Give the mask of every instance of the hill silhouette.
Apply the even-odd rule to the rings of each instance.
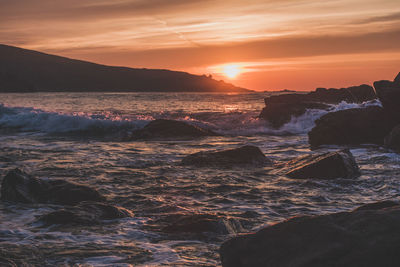
[[[195,75],[184,72],[166,70],[162,69],[144,69],[109,66],[47,54],[31,50],[0,44],[0,92],[243,92],[247,90],[222,81],[213,80],[210,76],[200,75]]]

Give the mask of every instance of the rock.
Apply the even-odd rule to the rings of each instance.
[[[361,266],[365,267],[386,266],[400,266],[400,218],[400,205],[371,209],[360,209],[350,212],[341,212],[328,215],[295,217],[283,222],[265,228],[255,233],[235,237],[223,243],[220,249],[220,255],[223,267],[278,266],[282,267],[319,266]],[[379,203],[374,206],[379,207]]]
[[[399,77],[396,77],[395,82],[388,81],[384,80],[374,82],[374,87],[377,95],[383,107],[387,113],[391,115],[395,118],[397,122],[400,122],[400,88]]]
[[[166,225],[161,228],[161,231],[166,233],[173,234],[181,234],[185,233],[192,234],[196,234],[211,233],[223,235],[237,233],[242,230],[241,223],[234,219],[226,218],[213,214],[172,214],[163,219],[164,222],[167,222]]]
[[[307,109],[321,109],[325,110],[330,108],[329,104],[337,104],[343,101],[350,103],[360,103],[371,100],[376,99],[376,96],[373,88],[368,85],[361,85],[347,88],[336,89],[332,88],[331,89],[317,88],[316,91],[305,94],[285,94],[272,96],[265,98],[265,104],[266,106],[262,111],[259,117],[268,121],[273,127],[278,128],[289,122],[292,117],[298,117],[305,113]]]
[[[3,179],[1,186],[1,195],[0,199],[4,201],[26,203],[47,203],[67,205],[75,205],[83,201],[104,201],[105,199],[98,191],[85,185],[81,185],[61,180],[45,180],[36,178],[18,169],[10,170]]]
[[[189,155],[182,159],[182,164],[187,165],[193,165],[201,167],[214,166],[224,167],[242,165],[252,165],[261,166],[265,165],[272,164],[272,161],[267,158],[258,147],[247,145],[239,148],[220,151],[214,152],[215,151],[209,152],[199,152]]]
[[[323,145],[349,145],[372,144],[382,145],[385,137],[390,130],[394,127],[395,123],[390,116],[388,116],[380,106],[371,106],[366,108],[348,109],[326,114],[314,122],[317,124],[308,134],[310,146],[314,148]]]
[[[400,125],[398,125],[392,129],[389,134],[385,137],[384,142],[385,147],[392,149],[398,152],[400,152]]]
[[[115,206],[108,204],[97,202],[83,202],[74,207],[69,207],[40,216],[37,221],[43,223],[47,226],[53,224],[66,224],[91,225],[100,223],[103,220],[110,220],[123,218],[128,217],[133,217],[133,213],[125,208]]]
[[[133,132],[129,140],[140,140],[163,139],[188,139],[209,136],[217,136],[219,135],[210,130],[201,128],[197,126],[188,124],[184,122],[180,121],[160,119],[149,122],[143,129],[137,130]]]
[[[306,102],[299,102],[295,104],[288,103],[284,102],[282,103],[276,102],[278,103],[270,103],[260,112],[262,113],[258,116],[268,121],[273,128],[279,128],[285,124],[291,121],[292,117],[298,117],[302,115],[309,109],[317,109],[326,110],[330,108],[330,106],[322,103]]]
[[[351,152],[347,149],[318,155],[309,155],[298,158],[291,161],[287,164],[290,169],[286,174],[288,177],[296,179],[324,179],[347,178],[353,178],[359,176],[360,174],[359,168]]]
[[[400,71],[396,77],[395,76],[394,83],[395,83],[400,85]]]

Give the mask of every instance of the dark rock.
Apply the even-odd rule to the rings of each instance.
[[[138,140],[161,139],[186,139],[202,137],[209,136],[215,136],[219,135],[210,130],[201,128],[197,126],[188,124],[184,122],[180,121],[160,119],[149,122],[143,129],[141,129],[133,132],[129,140]]]
[[[83,202],[74,207],[69,207],[40,216],[37,221],[46,224],[44,225],[58,224],[91,225],[100,223],[103,220],[110,220],[123,218],[128,217],[133,217],[133,213],[126,209],[108,204],[96,202]]]
[[[395,76],[394,83],[395,83],[400,85],[400,71],[396,77]]]
[[[308,102],[299,102],[294,104],[289,102],[290,103],[284,103],[286,102],[281,103],[277,102],[278,103],[270,103],[260,112],[262,113],[258,116],[268,121],[273,128],[278,128],[291,121],[292,117],[298,117],[305,113],[309,109],[317,109],[326,110],[330,108],[330,106],[322,103]]]
[[[355,210],[355,211],[366,210],[378,210],[395,206],[397,206],[400,204],[397,202],[389,200],[384,200],[386,201],[383,201],[371,203],[366,204],[361,206],[356,209]]]
[[[291,161],[287,164],[290,170],[285,174],[291,178],[300,179],[324,179],[347,178],[351,178],[359,176],[360,174],[359,168],[353,156],[349,150],[347,149],[334,152],[326,153],[318,155],[309,155],[298,158]]]
[[[266,106],[262,111],[259,117],[268,121],[273,127],[278,128],[290,121],[292,117],[297,117],[305,113],[307,109],[329,109],[329,104],[337,104],[343,101],[350,103],[360,103],[371,100],[376,99],[375,93],[372,87],[368,85],[361,85],[347,88],[336,89],[332,88],[331,89],[317,88],[316,91],[305,94],[285,94],[272,96],[265,98],[265,104]]]
[[[392,129],[389,134],[385,137],[384,141],[384,145],[388,148],[392,149],[398,152],[400,152],[400,125],[398,125]]]
[[[387,113],[393,116],[399,123],[400,121],[400,88],[399,77],[396,77],[396,82],[386,81],[387,80],[378,81],[374,82],[374,87],[377,95],[383,107]]]
[[[186,165],[205,166],[218,166],[222,167],[226,166],[249,165],[256,165],[261,166],[273,163],[262,153],[262,152],[258,147],[246,145],[239,148],[221,151],[213,152],[199,152],[189,155],[182,159],[182,164]]]
[[[161,228],[161,231],[166,233],[173,234],[183,234],[181,233],[196,234],[211,233],[224,235],[228,234],[239,233],[242,229],[240,223],[236,220],[212,214],[172,214],[163,219],[163,221],[167,222],[166,225]]]
[[[361,266],[365,267],[386,266],[391,267],[400,266],[400,219],[400,205],[378,209],[357,210],[350,212],[333,213],[329,215],[296,217],[280,223],[264,228],[256,233],[239,236],[224,242],[219,250],[223,267],[246,267],[261,266],[265,267],[274,266],[286,267],[315,266]]]
[[[1,195],[0,199],[3,201],[26,203],[47,203],[67,205],[75,205],[83,201],[104,201],[105,199],[98,191],[85,185],[81,185],[61,180],[45,180],[36,178],[18,169],[10,170],[3,179],[1,187]]]
[[[314,148],[323,145],[348,145],[371,144],[383,144],[384,138],[390,130],[394,127],[395,123],[390,116],[388,116],[380,106],[371,106],[366,108],[350,109],[329,113],[316,120],[316,125],[308,134],[310,146]]]

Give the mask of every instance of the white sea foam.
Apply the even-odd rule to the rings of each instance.
[[[22,107],[7,107],[0,104],[0,128],[13,129],[22,132],[38,132],[50,134],[64,134],[77,133],[90,136],[97,135],[108,135],[117,134],[124,131],[131,131],[143,127],[151,120],[156,118],[160,118],[180,120],[203,127],[210,128],[222,134],[235,135],[253,135],[262,134],[277,135],[304,134],[311,130],[314,126],[315,120],[327,113],[352,108],[364,108],[370,106],[381,106],[380,102],[376,100],[365,102],[360,104],[343,102],[332,106],[327,110],[309,109],[302,116],[294,117],[290,121],[278,129],[272,128],[266,121],[256,118],[260,111],[246,112],[235,111],[233,112],[209,112],[187,113],[181,111],[177,112],[166,112],[156,113],[149,115],[138,115],[122,116],[118,114],[107,112],[99,114],[90,114],[80,113],[68,114],[53,112],[46,112],[38,109]]]

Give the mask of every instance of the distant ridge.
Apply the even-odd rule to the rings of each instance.
[[[249,90],[235,86],[231,84],[215,80],[208,76],[202,75],[195,75],[184,72],[174,71],[159,69],[143,69],[123,67],[106,66],[85,61],[71,59],[6,45],[0,45],[0,92],[245,92]]]

